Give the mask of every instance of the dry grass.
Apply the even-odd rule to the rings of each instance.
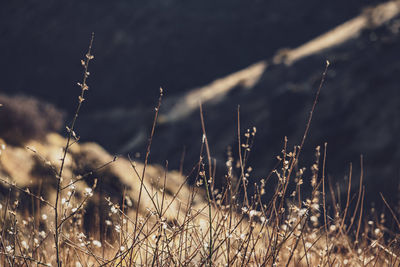
[[[264,179],[254,184],[251,180],[251,167],[247,164],[256,132],[256,127],[241,133],[240,113],[238,109],[238,160],[228,155],[225,177],[215,177],[216,164],[211,155],[202,110],[200,114],[203,132],[203,139],[198,162],[194,163],[191,171],[171,190],[171,174],[168,170],[168,162],[158,180],[150,181],[147,175],[151,146],[161,102],[162,89],[156,111],[143,166],[129,159],[131,183],[138,187],[134,189],[125,188],[119,192],[119,200],[105,188],[100,192],[97,187],[103,180],[93,178],[89,184],[85,179],[101,169],[111,169],[117,158],[111,158],[86,173],[77,176],[68,166],[79,139],[75,132],[75,123],[87,89],[88,64],[93,57],[90,52],[92,41],[83,64],[85,77],[80,85],[82,90],[73,122],[67,129],[67,137],[61,160],[58,164],[53,164],[38,150],[30,150],[47,170],[53,180],[48,182],[54,193],[50,194],[16,183],[14,177],[7,179],[1,176],[4,197],[0,207],[0,265],[5,266],[212,266],[399,266],[397,236],[384,226],[383,218],[366,222],[364,206],[365,189],[362,184],[362,173],[358,193],[353,197],[350,192],[352,178],[350,173],[345,207],[341,208],[336,202],[339,193],[334,191],[325,177],[325,166],[327,146],[316,148],[311,177],[305,177],[305,168],[299,166],[299,160],[326,72],[326,68],[317,92],[304,135],[299,146],[289,148],[285,137],[282,151],[275,169]],[[214,179],[225,179],[224,188],[214,188]],[[192,188],[187,185],[188,178],[194,178],[196,182]],[[330,192],[332,203],[327,203],[326,191]],[[90,224],[84,223],[90,217],[97,222]]]

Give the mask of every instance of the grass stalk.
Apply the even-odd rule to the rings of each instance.
[[[62,266],[62,262],[60,258],[60,229],[63,225],[59,223],[59,216],[58,211],[59,207],[59,201],[61,190],[62,176],[67,155],[69,148],[71,144],[72,138],[77,138],[74,131],[76,122],[84,99],[85,93],[89,88],[86,82],[89,75],[88,69],[90,60],[94,58],[91,52],[93,44],[94,38],[94,33],[92,33],[88,50],[84,60],[82,62],[84,69],[83,80],[81,84],[79,82],[78,84],[81,89],[81,93],[78,98],[78,104],[72,121],[69,127],[67,127],[68,133],[67,138],[67,142],[65,147],[63,156],[61,160],[61,166],[57,178],[56,194],[56,198],[54,206],[54,219],[55,231],[54,235],[57,261],[57,266],[60,267]]]

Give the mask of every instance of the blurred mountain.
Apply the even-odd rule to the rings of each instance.
[[[377,196],[379,191],[386,192],[394,199],[397,194],[400,162],[400,148],[397,140],[400,135],[400,95],[399,90],[400,56],[398,52],[400,45],[400,30],[399,3],[389,2],[374,8],[368,9],[346,22],[294,49],[281,50],[268,60],[258,62],[242,70],[217,80],[205,86],[196,88],[177,96],[166,98],[153,143],[152,161],[159,162],[168,159],[174,168],[179,168],[182,153],[185,149],[187,167],[198,159],[202,135],[198,104],[199,100],[203,102],[207,132],[212,155],[216,158],[220,175],[224,172],[228,146],[237,155],[237,108],[240,104],[241,132],[257,127],[255,142],[249,161],[254,170],[252,179],[257,180],[266,176],[272,168],[283,146],[284,135],[288,136],[290,149],[301,141],[314,96],[320,82],[327,58],[330,62],[327,79],[323,87],[300,164],[308,168],[314,162],[314,148],[328,142],[327,175],[343,186],[341,192],[345,192],[346,183],[343,179],[348,175],[349,163],[353,163],[353,177],[358,181],[361,169],[359,157],[363,154],[364,176],[370,196]],[[138,110],[116,110],[112,113],[102,112],[83,118],[86,129],[104,129],[104,133],[97,135],[99,141],[122,153],[144,151],[153,112],[143,113]]]

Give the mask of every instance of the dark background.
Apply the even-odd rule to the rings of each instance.
[[[83,140],[97,141],[113,153],[128,153],[144,152],[160,85],[165,89],[165,104],[160,112],[166,113],[174,101],[187,91],[244,68],[260,60],[269,59],[280,49],[296,47],[358,15],[366,8],[382,2],[354,0],[324,1],[317,0],[301,1],[284,0],[280,1],[242,0],[198,1],[164,0],[120,1],[43,1],[8,1],[0,6],[0,91],[10,95],[21,94],[32,95],[55,104],[72,116],[80,89],[76,84],[82,77],[80,62],[87,49],[91,32],[95,32],[94,59],[90,67],[89,90],[76,128]],[[205,117],[212,153],[216,159],[222,178],[228,145],[236,151],[236,108],[241,105],[242,132],[248,127],[256,126],[258,130],[250,161],[254,169],[254,181],[267,175],[282,147],[284,136],[288,136],[290,147],[300,142],[314,95],[327,59],[332,62],[300,164],[307,167],[314,161],[314,148],[328,142],[327,174],[335,181],[345,186],[344,181],[350,162],[354,162],[355,178],[359,173],[360,154],[364,155],[364,169],[368,195],[375,195],[382,190],[391,202],[397,201],[400,158],[398,137],[399,131],[400,38],[397,29],[398,17],[380,28],[363,32],[361,36],[338,47],[302,60],[291,66],[277,65],[267,69],[259,83],[251,90],[236,89],[218,103],[204,105]],[[162,164],[168,158],[171,168],[178,168],[182,151],[186,147],[185,170],[197,160],[202,136],[198,112],[183,120],[158,125],[150,162]]]
[[[1,3],[0,16],[0,69],[2,74],[1,91],[12,93],[22,92],[32,94],[54,103],[65,110],[72,111],[76,107],[72,104],[80,89],[74,86],[81,76],[80,60],[86,51],[91,32],[95,32],[96,36],[94,51],[96,58],[91,67],[92,76],[90,82],[92,89],[85,104],[86,111],[102,110],[118,106],[128,107],[145,106],[156,101],[159,86],[165,87],[168,96],[204,84],[245,67],[257,61],[271,57],[278,49],[285,47],[296,47],[360,13],[363,7],[380,1],[351,0],[331,1],[310,0],[306,1],[271,1],[249,0],[190,1],[172,0],[113,1],[113,5],[108,1],[45,1],[9,1]]]

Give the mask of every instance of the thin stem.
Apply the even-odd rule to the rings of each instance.
[[[59,225],[59,220],[58,209],[61,187],[62,176],[66,160],[66,158],[71,141],[73,137],[76,138],[76,135],[74,131],[76,121],[84,99],[84,95],[88,88],[86,82],[89,75],[88,69],[90,60],[94,58],[91,54],[92,47],[94,38],[94,32],[92,34],[87,54],[85,59],[82,63],[84,70],[83,80],[82,84],[77,83],[81,88],[81,93],[78,99],[78,105],[74,115],[73,119],[69,128],[67,126],[68,133],[67,142],[65,147],[63,156],[61,162],[61,166],[57,177],[56,198],[54,206],[55,217],[54,220],[54,224],[56,228],[54,237],[55,239],[56,254],[57,260],[57,266],[59,267],[63,266],[60,257],[59,230],[62,224]]]
[[[209,244],[209,266],[212,267],[213,244],[212,229],[212,216],[211,201],[211,197],[210,195],[208,182],[205,174],[203,169],[203,175],[204,184],[206,189],[207,197],[209,212]],[[210,180],[213,179],[211,169],[211,159],[209,147],[205,127],[202,105],[200,103],[200,115],[203,134],[203,143],[205,143],[207,154],[209,166],[209,174]]]

